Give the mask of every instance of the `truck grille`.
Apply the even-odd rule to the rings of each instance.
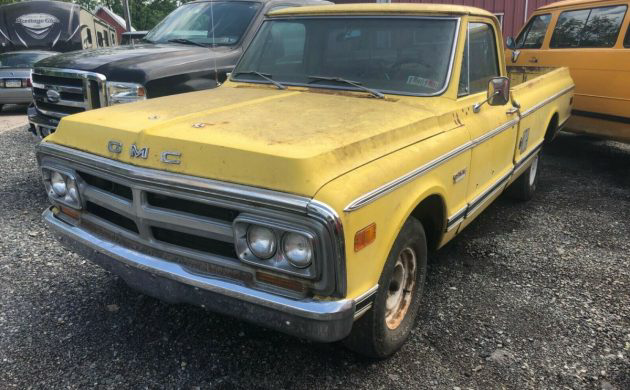
[[[71,70],[46,68],[35,68],[32,75],[34,103],[38,110],[45,115],[58,118],[88,110],[102,107],[106,105],[105,86],[105,76],[95,73]]]
[[[232,222],[240,213],[236,210],[196,200],[191,200],[147,188],[139,188],[132,183],[83,171],[77,171],[77,175],[82,179],[81,192],[84,199],[86,212],[83,217],[93,224],[149,246],[181,254],[183,250],[202,258],[207,254],[213,257],[219,257],[229,261],[237,261],[233,243]]]
[[[127,249],[175,263],[200,276],[225,278],[240,281],[249,286],[291,297],[304,297],[313,293],[345,297],[345,272],[343,232],[337,216],[324,205],[305,197],[231,183],[138,167],[42,141],[38,146],[38,159],[40,166],[46,169],[62,169],[76,177],[83,210],[77,214],[61,205],[57,216],[69,224],[102,239],[121,250]],[[281,223],[307,229],[317,236],[318,269],[315,278],[241,260],[235,250],[234,223],[241,219],[277,220]],[[287,279],[293,281],[291,287],[285,284]]]

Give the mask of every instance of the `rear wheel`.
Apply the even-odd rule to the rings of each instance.
[[[545,134],[545,138],[544,140],[547,144],[553,141],[557,135],[559,131],[558,121],[557,116],[554,116],[549,124]]]
[[[379,282],[379,286],[371,309],[354,324],[352,331],[344,343],[349,349],[372,358],[384,358],[399,350],[409,336],[419,309],[427,270],[427,248],[425,232],[421,223],[414,218],[409,218],[403,227],[390,252]]]
[[[521,201],[527,201],[532,199],[538,183],[539,163],[540,156],[538,153],[532,161],[530,165],[515,182],[510,185],[509,192],[510,196],[515,199]]]

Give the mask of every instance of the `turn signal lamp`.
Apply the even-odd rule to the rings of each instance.
[[[377,224],[373,223],[368,226],[360,230],[355,234],[354,243],[354,251],[357,252],[361,250],[369,245],[375,241],[376,235],[376,225]]]

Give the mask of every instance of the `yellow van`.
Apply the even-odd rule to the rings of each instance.
[[[583,0],[568,0],[554,3],[539,8],[532,16],[516,39],[507,38],[507,64],[526,66],[553,67],[567,66],[576,85],[574,106],[571,119],[566,123],[565,129],[569,131],[594,135],[630,143],[630,11],[630,0],[603,1]]]

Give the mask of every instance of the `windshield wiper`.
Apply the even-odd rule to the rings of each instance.
[[[384,99],[385,95],[378,91],[364,86],[359,82],[345,79],[340,77],[320,76],[310,75],[312,76],[306,76],[310,79],[309,84],[321,81],[333,81],[338,82],[345,83],[367,92],[373,96],[380,99]]]
[[[170,42],[184,44],[194,45],[206,48],[208,47],[207,45],[193,41],[188,39],[182,38],[179,38],[175,39],[170,39],[166,42]]]
[[[235,77],[242,74],[253,74],[258,76],[268,81],[273,84],[279,89],[283,90],[287,88],[286,86],[272,79],[270,74],[258,72],[259,71],[240,71],[233,74]]]

